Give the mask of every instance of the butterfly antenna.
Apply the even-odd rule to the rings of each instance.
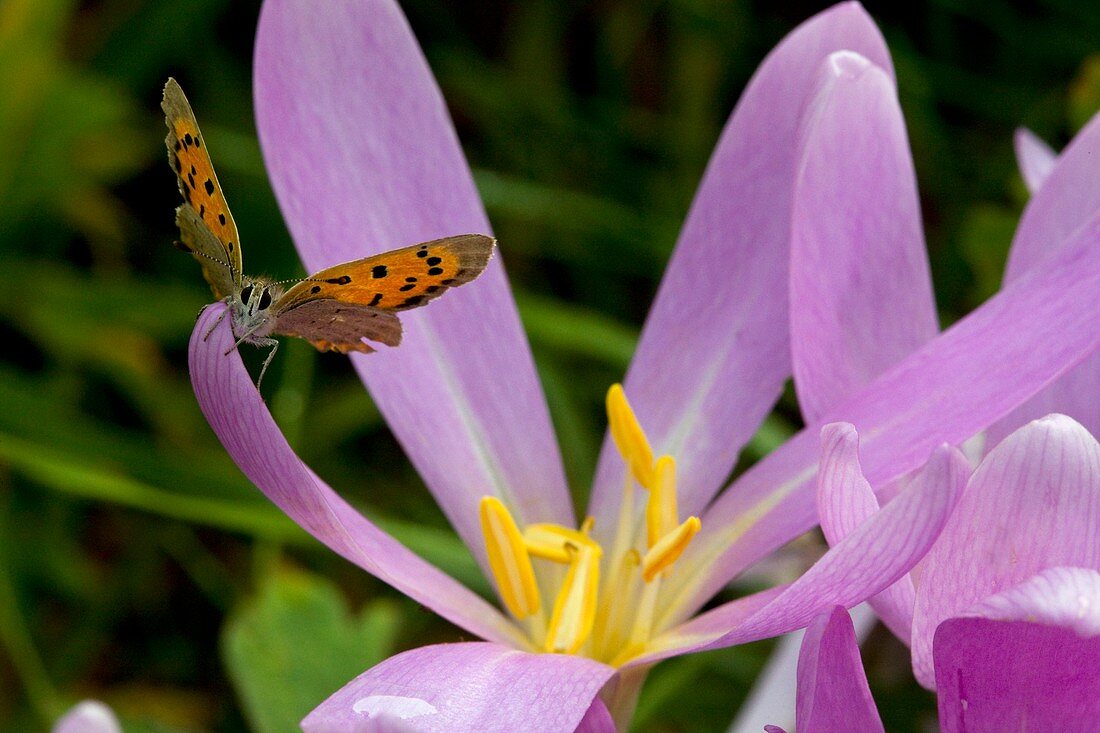
[[[304,277],[300,278],[291,278],[273,282],[270,284],[274,285],[297,284],[303,282],[326,282],[322,279],[309,277]]]
[[[231,263],[221,260],[206,253],[195,249],[178,240],[174,240],[173,244],[176,249],[189,254],[197,255],[217,264],[227,267],[233,274],[238,274]]]

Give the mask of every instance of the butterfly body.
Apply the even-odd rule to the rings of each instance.
[[[237,342],[272,348],[261,370],[261,379],[278,345],[272,335],[288,335],[306,339],[320,351],[374,352],[364,338],[390,346],[399,346],[403,329],[395,313],[424,305],[448,290],[476,279],[485,268],[493,252],[495,240],[485,235],[469,234],[438,239],[329,267],[284,289],[282,282],[244,276],[238,232],[213,168],[205,142],[186,97],[174,79],[168,79],[161,104],[166,116],[168,156],[185,203],[176,210],[176,221],[182,236],[177,246],[197,259],[216,298],[225,301]]]

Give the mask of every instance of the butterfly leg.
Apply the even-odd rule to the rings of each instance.
[[[266,338],[256,342],[256,346],[272,346],[271,350],[265,359],[263,363],[259,377],[256,385],[258,391],[264,376],[269,365],[273,359],[278,349],[279,340]]]
[[[230,309],[226,308],[204,335],[203,338],[203,342],[207,341],[212,332],[219,326],[226,316]],[[208,308],[210,304],[208,304],[199,312],[199,316]]]

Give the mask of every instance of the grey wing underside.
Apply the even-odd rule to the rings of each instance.
[[[274,332],[308,340],[321,351],[335,350],[344,353],[355,351],[369,353],[376,350],[363,342],[364,338],[393,347],[400,345],[402,334],[402,327],[397,315],[363,305],[348,303],[329,298],[320,298],[295,305],[283,312],[278,312]]]
[[[235,273],[226,259],[225,247],[190,204],[184,204],[176,209],[176,222],[180,230],[181,238],[178,248],[191,254],[201,265],[204,276],[218,299],[222,299],[239,290],[240,273]]]

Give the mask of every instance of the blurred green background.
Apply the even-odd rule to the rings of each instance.
[[[159,97],[166,76],[176,76],[191,97],[248,250],[249,271],[290,276],[302,272],[264,174],[251,113],[251,50],[259,1],[0,0],[0,457],[0,730],[39,731],[71,703],[91,695],[112,704],[130,731],[286,731],[325,695],[390,652],[461,635],[453,628],[319,546],[264,500],[231,463],[197,410],[186,372],[186,344],[197,312],[210,296],[195,264],[171,247],[178,193],[165,159]],[[402,3],[441,84],[501,243],[578,498],[583,497],[604,426],[603,391],[622,375],[669,252],[721,126],[754,68],[778,39],[824,4],[688,0],[530,0],[512,3],[412,0]],[[1013,127],[1023,123],[1060,148],[1100,104],[1100,5],[1069,0],[934,0],[868,6],[891,45],[917,167],[936,288],[945,325],[995,292],[1016,219],[1026,198],[1010,148]],[[488,585],[445,523],[344,359],[287,339],[264,384],[269,403],[306,462],[400,539],[483,593]],[[771,647],[762,644],[663,663],[646,684],[635,731],[723,731]],[[934,701],[910,682],[902,648],[879,632],[864,652],[888,730],[917,731],[934,719]],[[748,462],[799,427],[798,411],[788,396],[751,446]]]

